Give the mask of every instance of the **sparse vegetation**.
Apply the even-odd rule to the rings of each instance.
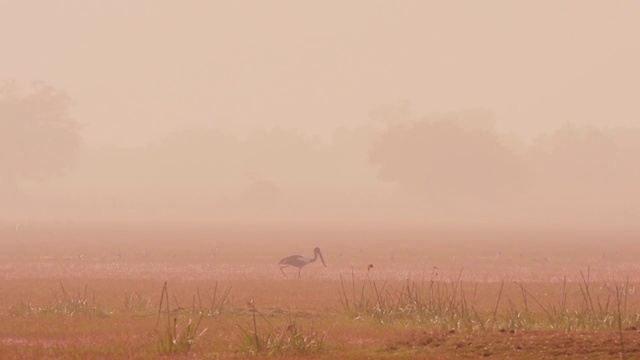
[[[409,279],[397,289],[385,281],[380,285],[367,274],[364,280],[357,284],[352,270],[351,284],[346,286],[343,278],[340,276],[341,286],[338,292],[340,302],[349,315],[356,317],[370,317],[382,324],[398,321],[407,324],[422,325],[444,330],[467,330],[484,329],[486,320],[481,319],[473,304],[468,302],[463,285],[459,278],[449,283],[431,278],[427,280],[424,276],[419,282]],[[347,293],[347,287],[351,289],[351,294]]]
[[[172,354],[185,354],[190,352],[196,341],[206,332],[207,328],[198,331],[204,314],[200,314],[196,321],[189,319],[187,325],[183,327],[179,332],[178,327],[178,317],[171,312],[169,304],[169,294],[166,281],[162,289],[158,314],[158,323],[160,320],[164,303],[164,307],[167,319],[166,327],[159,332],[157,346],[158,352],[163,355]]]
[[[225,244],[225,254],[239,254],[224,264],[213,264],[197,242],[172,246],[170,241],[157,241],[153,250],[154,257],[141,260],[104,258],[78,244],[75,249],[86,257],[60,256],[60,247],[30,247],[28,255],[21,255],[16,243],[7,244],[12,257],[0,258],[4,276],[0,279],[0,352],[4,358],[129,358],[154,359],[161,355],[195,358],[397,358],[557,357],[634,358],[640,355],[640,295],[636,291],[640,278],[634,271],[634,255],[619,260],[580,258],[549,256],[550,261],[538,262],[540,251],[528,258],[504,249],[500,257],[480,255],[472,244],[429,257],[414,256],[428,247],[418,242],[407,245],[407,252],[376,243],[361,253],[358,243],[323,244],[329,254],[343,254],[344,259],[327,257],[327,267],[310,267],[302,280],[282,278],[275,264],[281,252],[265,243],[247,252],[247,243]],[[55,254],[40,259],[37,251]],[[351,267],[352,258],[364,260]],[[474,255],[456,255],[470,250]],[[246,306],[246,299],[255,299]]]
[[[129,312],[141,312],[143,313],[148,311],[150,307],[151,301],[151,297],[146,297],[144,298],[136,292],[131,293],[125,293],[124,298],[123,305],[124,311]]]
[[[565,276],[561,291],[557,293],[558,297],[544,304],[522,284],[515,283],[510,285],[520,290],[522,298],[520,304],[507,295],[507,306],[500,307],[505,282],[501,282],[493,311],[486,309],[479,311],[475,302],[478,283],[472,286],[474,290],[470,300],[459,276],[450,282],[423,278],[419,281],[409,279],[397,289],[385,282],[380,286],[367,274],[362,282],[357,282],[352,272],[351,283],[346,285],[342,277],[337,299],[349,316],[356,318],[370,318],[381,324],[397,322],[407,325],[413,325],[432,330],[475,331],[491,331],[495,329],[506,331],[558,330],[563,331],[586,331],[636,329],[640,327],[640,313],[628,310],[629,281],[622,285],[604,283],[596,293],[587,275],[581,272],[582,282],[577,284],[579,295],[572,306],[568,304],[569,295]]]
[[[253,299],[248,304],[251,315],[251,328],[248,329],[238,324],[238,329],[240,330],[239,347],[240,352],[255,355],[264,353],[270,355],[283,355],[287,354],[300,355],[307,355],[320,352],[325,349],[325,340],[326,332],[320,333],[312,329],[305,332],[290,313],[284,326],[278,327],[272,324],[255,306]],[[258,316],[265,326],[258,328]]]
[[[36,306],[31,303],[27,303],[22,300],[15,304],[9,307],[9,314],[13,316],[48,315],[77,316],[92,316],[100,313],[95,300],[95,292],[92,292],[92,297],[88,298],[88,285],[85,286],[83,291],[75,291],[71,293],[67,292],[62,282],[60,280],[58,290],[51,289],[52,298],[47,305],[41,306]]]

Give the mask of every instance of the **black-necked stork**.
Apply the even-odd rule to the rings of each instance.
[[[301,269],[305,266],[311,263],[316,261],[318,256],[326,268],[326,264],[324,260],[320,250],[317,246],[314,250],[314,257],[312,258],[306,256],[300,255],[293,255],[282,259],[279,263],[281,271],[286,278],[286,274],[282,269],[289,266],[297,267],[299,269],[298,274],[298,280],[299,278]]]

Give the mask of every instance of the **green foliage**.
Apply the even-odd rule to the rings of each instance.
[[[9,307],[9,314],[15,317],[37,315],[51,315],[74,316],[91,316],[101,314],[95,303],[95,291],[90,299],[88,296],[88,286],[85,285],[84,290],[71,293],[68,293],[61,281],[59,290],[51,289],[53,295],[53,299],[48,305],[42,306],[37,306],[22,301]]]
[[[123,307],[126,312],[145,312],[150,308],[151,298],[147,297],[143,298],[136,292],[132,293],[134,294],[126,293],[125,294],[123,303]]]
[[[33,315],[39,312],[39,308],[35,307],[30,303],[26,303],[22,300],[15,304],[10,306],[8,310],[9,315],[13,317],[20,317]]]
[[[412,281],[409,277],[404,285],[399,289],[386,286],[386,280],[380,287],[368,274],[356,292],[357,283],[352,270],[351,287],[351,297],[347,292],[343,278],[341,276],[341,287],[338,291],[339,295],[339,300],[344,310],[354,317],[370,317],[382,324],[398,321],[409,324],[422,324],[446,330],[474,330],[485,326],[474,306],[467,301],[466,294],[462,282],[458,279],[449,283],[432,279],[427,280],[423,277],[421,281]]]
[[[615,282],[612,286],[605,283],[601,289],[604,294],[595,293],[590,282],[589,273],[585,274],[581,272],[582,281],[579,285],[580,301],[578,305],[569,307],[567,303],[567,295],[566,276],[563,282],[562,296],[557,303],[549,303],[545,305],[520,284],[526,305],[528,298],[532,299],[542,311],[545,316],[534,323],[535,327],[569,331],[576,330],[607,330],[636,327],[640,326],[640,314],[628,312],[627,304],[629,289],[628,279],[622,286]],[[522,312],[531,317],[535,313],[526,306]]]
[[[566,279],[563,283],[562,296],[555,301],[544,304],[521,284],[516,283],[522,296],[521,305],[507,295],[506,305],[500,306],[505,283],[501,284],[493,313],[478,312],[473,301],[469,302],[464,285],[459,279],[448,282],[432,279],[428,280],[414,281],[408,278],[405,285],[398,289],[386,286],[386,282],[380,286],[367,274],[363,282],[357,282],[352,271],[350,294],[341,276],[341,286],[338,290],[339,302],[348,315],[355,318],[370,318],[381,324],[398,322],[408,325],[418,325],[442,330],[471,331],[477,330],[486,331],[497,329],[504,331],[551,330],[576,331],[616,330],[640,327],[640,314],[630,312],[627,307],[628,297],[630,291],[628,281],[624,284],[603,285],[597,294],[594,290],[587,275],[582,274],[582,283],[578,284],[580,299],[578,303],[569,307]],[[478,285],[476,283],[472,297],[474,300]]]
[[[240,331],[239,342],[239,351],[243,353],[257,355],[257,354],[278,355],[290,354],[297,355],[307,355],[322,352],[325,347],[325,340],[326,332],[319,333],[313,329],[306,331],[299,325],[293,316],[289,314],[288,320],[284,327],[276,327],[261,313],[257,309],[252,300],[249,304],[249,309],[252,315],[252,329],[247,329],[239,325],[236,325]],[[257,315],[261,318],[267,329],[258,329]]]
[[[185,354],[190,352],[197,339],[201,337],[207,329],[206,328],[199,332],[198,331],[203,316],[201,315],[195,323],[192,319],[189,319],[186,326],[179,330],[177,318],[173,318],[173,324],[169,323],[164,331],[160,332],[157,343],[157,348],[159,353],[164,355],[171,354]]]
[[[167,284],[165,281],[162,291],[158,315],[158,323],[162,312],[164,302],[167,318],[167,323],[165,328],[159,332],[157,342],[157,349],[159,353],[164,355],[175,354],[185,354],[190,352],[198,339],[206,332],[207,328],[203,329],[202,331],[198,331],[201,321],[204,316],[202,313],[195,322],[190,318],[186,326],[179,330],[177,317],[172,318],[169,303],[169,298]]]
[[[197,289],[197,293],[198,307],[195,307],[196,297],[194,296],[192,309],[206,316],[213,316],[221,314],[229,304],[229,295],[231,290],[231,286],[228,286],[223,289],[219,291],[218,288],[218,282],[216,281],[214,289],[213,294],[210,299],[209,306],[205,307],[203,303],[201,298],[199,289]]]

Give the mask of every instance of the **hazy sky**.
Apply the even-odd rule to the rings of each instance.
[[[90,144],[143,145],[177,129],[206,126],[236,132],[276,126],[295,127],[311,133],[328,134],[337,126],[355,126],[366,122],[369,110],[401,100],[410,100],[415,115],[469,108],[486,108],[496,113],[498,129],[528,137],[570,121],[578,124],[589,123],[601,126],[640,126],[640,1],[634,1],[194,1],[114,1],[66,0],[56,1],[0,0],[0,79],[41,80],[68,91],[76,103],[73,114],[85,125],[85,140]]]

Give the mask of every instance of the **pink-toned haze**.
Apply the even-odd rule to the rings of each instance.
[[[0,222],[57,221],[164,221],[220,223],[373,223],[436,225],[520,225],[633,227],[640,222],[640,41],[640,3],[636,1],[351,1],[347,2],[251,1],[0,1],[0,174]]]

